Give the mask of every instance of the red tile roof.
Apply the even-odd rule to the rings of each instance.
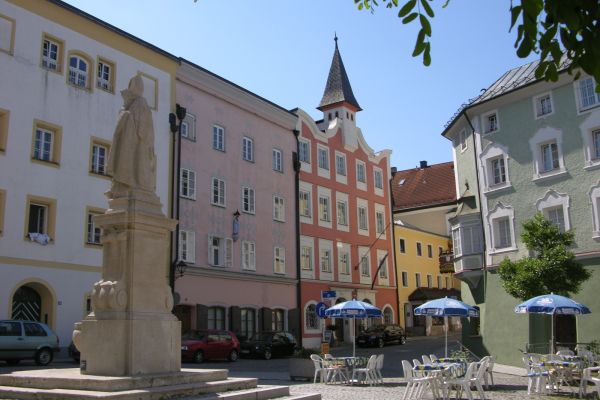
[[[449,203],[456,200],[456,196],[454,172],[454,167],[452,161],[428,166],[424,168],[415,168],[397,172],[393,175],[392,182],[392,207],[394,211],[431,206]]]

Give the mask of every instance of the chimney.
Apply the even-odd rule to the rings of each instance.
[[[423,169],[428,167],[427,162],[426,160],[422,160],[421,162],[420,160],[420,168]]]

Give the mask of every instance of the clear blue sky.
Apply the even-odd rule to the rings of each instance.
[[[370,146],[376,151],[388,148],[392,150],[392,165],[400,170],[416,167],[421,159],[431,164],[452,160],[451,144],[439,134],[460,105],[491,84],[506,71],[535,59],[518,59],[513,45],[517,32],[509,32],[509,0],[452,0],[446,9],[440,8],[446,0],[434,1],[432,49],[432,66],[424,67],[420,59],[411,56],[419,24],[402,25],[396,11],[379,8],[374,14],[357,10],[353,0],[197,0],[77,0],[66,0],[71,4],[173,54],[187,59],[287,109],[302,108],[316,119],[321,119],[321,113],[315,109],[322,96],[334,49],[333,32],[338,34],[340,51],[356,98],[363,109],[357,116],[357,122]]]

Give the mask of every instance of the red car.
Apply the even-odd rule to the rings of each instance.
[[[208,359],[227,359],[230,361],[237,361],[240,351],[240,343],[235,334],[231,331],[219,330],[197,330],[189,332],[182,336],[181,351],[182,360],[191,360],[197,363],[200,363]]]

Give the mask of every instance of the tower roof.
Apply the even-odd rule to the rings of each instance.
[[[335,49],[328,77],[325,90],[319,106],[317,107],[320,111],[331,105],[344,102],[349,104],[356,108],[358,111],[362,110],[354,96],[338,47],[337,40],[339,39],[335,35]]]

